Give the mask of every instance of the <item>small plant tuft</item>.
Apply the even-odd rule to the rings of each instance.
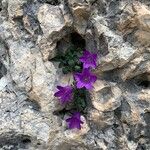
[[[66,54],[58,53],[58,55],[54,58],[51,60],[55,61],[60,62],[59,64],[59,68],[62,68],[63,73],[66,74],[72,72],[80,72],[82,69],[82,64],[79,60],[78,58],[82,56],[83,52],[80,48],[76,49],[75,46],[70,46],[72,47],[68,48],[66,52],[64,53]]]
[[[57,86],[58,91],[53,96],[58,97],[61,104],[64,105],[72,101],[73,105],[71,110],[75,111],[70,118],[66,119],[69,128],[72,129],[74,128],[81,129],[81,125],[84,123],[81,119],[81,115],[80,113],[84,114],[87,106],[87,100],[86,102],[88,90],[92,90],[94,82],[96,82],[97,78],[98,77],[91,72],[91,68],[96,68],[97,64],[96,63],[97,58],[97,54],[91,53],[90,52],[86,50],[83,53],[82,49],[72,46],[64,53],[66,54],[57,54],[59,55],[52,60],[60,62],[59,64],[59,68],[62,68],[63,73],[66,74],[70,72],[72,72],[74,77],[74,80],[73,85],[60,86]]]

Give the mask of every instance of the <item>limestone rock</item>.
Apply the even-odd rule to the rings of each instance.
[[[13,0],[15,1],[8,0],[8,11],[10,19],[22,17],[23,15],[23,5],[28,2],[26,1],[28,0]]]
[[[94,86],[94,91],[93,91],[89,94],[91,94],[92,105],[93,103],[94,108],[101,112],[112,111],[114,110],[121,105],[121,91],[115,84],[111,83],[109,83],[109,84],[99,80],[97,81],[96,82]]]
[[[108,45],[109,53],[107,53],[107,51],[107,49],[105,49],[106,52],[104,52],[105,55],[105,53],[107,54],[106,56],[101,58],[99,64],[99,68],[101,68],[100,70],[106,71],[111,70],[115,68],[119,67],[119,68],[126,64],[134,55],[137,50],[137,49],[130,47],[132,46],[128,43],[122,41],[124,40],[118,35],[112,31],[107,27],[107,23],[103,21],[103,18],[101,17],[97,17],[99,18],[94,18],[95,22],[95,26],[94,24],[95,29],[97,44],[98,42],[97,46],[100,46],[97,48],[101,50],[100,45],[99,45],[101,41],[99,39],[100,37],[104,37],[105,39],[104,44],[106,44]]]
[[[149,0],[137,0],[135,1],[121,0],[27,0],[1,0],[0,3],[0,149],[3,150],[130,150],[150,150],[150,56],[150,4]],[[85,49],[98,54],[97,68],[91,70],[99,77],[93,89],[87,92],[85,99],[86,103],[86,107],[81,114],[81,118],[84,123],[81,130],[69,130],[65,120],[71,115],[71,111],[73,107],[71,103],[66,106],[60,104],[58,98],[54,97],[57,85],[70,85],[74,84],[74,72],[66,75],[63,74],[58,62],[54,62],[53,59],[59,53],[64,54],[71,45]]]
[[[53,6],[45,4],[46,5],[41,6],[39,9],[38,15],[38,19],[41,25],[42,30],[45,35],[51,35],[53,31],[54,32],[57,32],[61,30],[64,26],[64,19],[61,13],[61,11],[59,7],[57,6]],[[46,30],[49,29],[51,30]]]
[[[69,0],[68,2],[74,18],[74,26],[76,31],[77,29],[77,32],[81,34],[85,34],[85,33],[87,26],[88,20],[90,16],[90,6],[88,2],[83,0]]]
[[[68,29],[72,24],[72,19],[71,17],[65,9],[64,7],[47,5],[48,4],[43,4],[39,9],[37,17],[43,32],[43,37],[39,36],[38,39],[37,43],[39,46],[43,55],[44,60],[48,60],[48,58],[52,58],[56,55],[55,51],[56,47],[56,42],[61,39],[61,38],[67,34],[68,34],[68,31],[66,31],[70,29]],[[58,34],[57,35],[57,36],[54,35]]]
[[[41,106],[43,112],[44,111],[49,111],[53,105],[52,106],[53,102],[51,100],[53,99],[54,91],[53,91],[55,80],[56,75],[56,71],[52,63],[49,62],[45,63],[42,62],[41,58],[36,57],[39,59],[36,59],[36,68],[35,72],[32,73],[31,78],[31,88],[29,94],[30,98],[35,100],[39,102]]]
[[[123,32],[125,36],[126,35],[133,32],[133,38],[137,38],[137,41],[136,39],[135,44],[140,44],[144,46],[148,46],[149,44],[149,33],[150,29],[149,28],[150,24],[148,20],[149,20],[150,14],[150,10],[148,6],[141,4],[139,1],[138,3],[134,2],[132,8],[131,5],[129,5],[125,8],[125,12],[129,14],[127,18],[128,19],[121,20],[121,21],[118,27],[120,28],[118,29],[123,30],[120,32]],[[138,29],[136,31],[132,31],[136,28]]]

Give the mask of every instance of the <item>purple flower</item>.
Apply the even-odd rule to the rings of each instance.
[[[93,88],[93,84],[97,79],[96,75],[95,75],[91,73],[89,68],[84,68],[86,69],[83,69],[82,73],[76,73],[74,76],[77,83],[77,88],[80,88],[78,89],[85,87],[85,88],[90,90],[91,89]]]
[[[97,54],[91,53],[89,51],[85,50],[82,57],[80,57],[80,61],[83,63],[83,67],[86,68],[87,68],[91,67],[96,68]]]
[[[71,86],[67,86],[61,87],[63,86],[57,86],[57,89],[60,91],[57,91],[54,95],[55,97],[59,97],[61,99],[59,99],[61,104],[64,104],[70,101],[71,101],[72,97],[73,89]]]
[[[83,122],[82,122],[80,117],[81,117],[80,113],[78,112],[77,112],[73,113],[73,114],[70,118],[66,119],[66,121],[68,124],[69,129],[78,128],[76,129],[81,129],[81,124],[83,124]]]

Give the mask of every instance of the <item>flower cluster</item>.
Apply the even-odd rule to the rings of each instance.
[[[74,73],[74,78],[76,82],[75,87],[69,86],[71,85],[63,86],[57,86],[58,91],[53,95],[58,98],[61,104],[66,104],[71,101],[73,100],[73,94],[75,89],[79,89],[84,88],[88,90],[89,90],[93,89],[93,85],[97,79],[96,75],[95,75],[91,72],[91,68],[96,68],[97,64],[96,65],[97,59],[97,54],[90,53],[90,52],[86,50],[83,52],[83,56],[79,58],[80,62],[84,63],[83,64],[83,67],[82,72],[80,72]],[[67,125],[68,123],[68,128],[72,129],[74,128],[81,129],[81,124],[83,124],[83,122],[81,120],[81,116],[80,112],[74,112],[70,118],[66,119]]]

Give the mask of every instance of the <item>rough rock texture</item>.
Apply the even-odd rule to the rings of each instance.
[[[5,150],[108,150],[150,150],[150,0],[137,0],[133,1],[129,0],[0,0],[0,149]],[[56,90],[57,83],[65,83],[72,82],[71,75],[63,75],[61,69],[58,68],[58,64],[50,60],[57,55],[57,51],[64,53],[66,49],[70,44],[77,44],[99,54],[98,66],[95,71],[99,78],[90,92],[87,99],[88,106],[85,115],[81,117],[84,122],[82,129],[80,131],[72,130],[68,130],[64,121],[68,114],[62,115],[63,108],[53,95]]]

